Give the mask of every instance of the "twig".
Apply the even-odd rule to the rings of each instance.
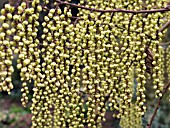
[[[48,11],[51,10],[49,9],[45,6],[41,6],[42,8]]]
[[[170,42],[166,42],[164,43],[159,43],[160,46],[170,45]]]
[[[159,109],[161,102],[162,99],[164,95],[167,91],[170,86],[170,81],[165,87],[162,93],[162,95],[159,99],[157,105],[153,114],[149,122],[146,127],[147,128],[151,128],[151,126],[155,116],[156,116],[157,110]]]
[[[164,25],[163,26],[159,31],[159,32],[163,32],[166,28],[170,26],[170,20]]]
[[[158,9],[148,10],[138,10],[140,11],[128,10],[121,9],[117,8],[119,9],[107,10],[103,10],[92,8],[90,8],[83,6],[72,3],[64,2],[60,0],[56,0],[56,2],[59,2],[57,3],[67,5],[74,6],[75,7],[84,9],[92,11],[91,10],[98,12],[101,12],[106,13],[106,12],[110,13],[117,12],[132,13],[134,14],[145,13],[150,13],[163,12],[170,11],[170,9],[165,7],[165,8]]]
[[[93,8],[89,8],[84,6],[82,6],[72,3],[64,2],[60,0],[56,0],[59,4],[63,4],[73,6],[75,7],[84,9],[92,11],[101,12],[102,14],[108,12],[108,13],[119,12],[130,13],[134,14],[145,13],[152,13],[161,12],[170,11],[170,8],[165,7],[165,8],[158,9],[148,10],[138,10],[140,11],[128,10],[121,9],[117,8],[119,9],[107,10],[101,10]],[[170,24],[170,21],[168,21],[159,31],[159,32],[163,32]]]
[[[128,28],[128,35],[130,35],[130,31],[131,23],[135,14],[132,14],[129,21]]]
[[[29,7],[29,2],[30,1],[26,0],[26,5],[28,9]]]

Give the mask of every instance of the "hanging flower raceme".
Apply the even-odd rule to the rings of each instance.
[[[154,1],[154,2],[138,0],[119,1],[113,0],[109,2],[101,0],[94,1],[88,0],[85,3],[84,0],[80,0],[79,5],[72,4],[69,0],[52,2],[48,0],[33,0],[30,2],[26,0],[15,3],[7,4],[1,10],[0,23],[0,89],[9,93],[13,86],[11,82],[11,76],[13,71],[12,60],[17,54],[17,67],[20,71],[21,81],[23,82],[21,91],[22,95],[21,102],[25,107],[28,101],[28,84],[34,81],[33,95],[31,108],[32,116],[32,128],[47,127],[78,127],[82,128],[86,126],[95,128],[102,127],[101,121],[105,121],[105,116],[108,106],[112,110],[117,111],[116,117],[121,118],[121,125],[123,128],[128,121],[128,127],[131,127],[134,120],[137,127],[141,127],[141,118],[145,113],[146,109],[145,104],[146,101],[145,96],[146,73],[153,77],[153,81],[155,92],[157,97],[161,97],[163,86],[163,49],[158,45],[161,41],[163,33],[158,31],[164,22],[163,18],[167,13],[141,13],[107,12],[97,11],[94,9],[103,10],[112,10],[116,8],[138,11],[143,9],[164,8],[164,0]],[[78,7],[78,13],[75,15],[72,9],[72,5]],[[134,85],[133,80],[137,79],[137,85]]]

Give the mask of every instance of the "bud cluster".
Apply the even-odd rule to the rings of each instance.
[[[48,0],[32,0],[31,3],[22,1],[14,6],[7,3],[1,11],[0,22],[1,20],[0,31],[0,89],[9,93],[13,86],[11,82],[11,76],[13,71],[12,62],[14,55],[17,55],[17,67],[20,71],[21,81],[23,82],[21,91],[22,93],[22,103],[24,107],[28,101],[27,95],[29,92],[28,86],[31,81],[34,81],[32,104],[31,108],[32,116],[32,128],[48,127],[78,127],[82,128],[86,125],[93,128],[102,127],[101,121],[105,121],[105,115],[108,103],[111,110],[118,110],[116,117],[121,118],[121,124],[123,128],[128,121],[128,127],[132,127],[132,121],[135,120],[137,127],[141,125],[140,118],[144,115],[146,110],[145,103],[146,102],[145,95],[146,73],[149,72],[154,79],[153,85],[156,90],[156,96],[161,97],[163,86],[163,49],[159,46],[163,33],[158,31],[164,21],[163,19],[166,14],[156,13],[141,14],[117,12],[109,12],[103,13],[98,11],[79,8],[77,16],[73,15],[70,4],[62,6],[63,1],[51,2]],[[83,6],[103,10],[111,10],[118,8],[137,11],[143,9],[164,8],[164,0],[152,0],[152,3],[148,0],[144,1],[140,0],[113,0],[109,2],[102,0],[90,1],[80,0],[79,6]],[[136,93],[135,103],[132,102],[132,96]],[[137,85],[132,82],[135,78],[137,81]],[[70,0],[65,0],[65,4],[70,2]],[[134,86],[136,86],[136,90],[134,90]],[[149,49],[152,52],[149,54]]]

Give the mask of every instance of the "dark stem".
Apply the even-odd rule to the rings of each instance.
[[[130,31],[131,23],[135,14],[132,14],[129,21],[128,28],[128,37],[130,35]]]
[[[147,128],[151,128],[152,124],[153,121],[157,113],[158,108],[159,109],[161,102],[162,99],[165,94],[170,86],[170,81],[165,87],[162,93],[162,95],[159,99],[157,105],[153,114],[149,122],[146,127]]]
[[[28,9],[29,7],[29,2],[30,1],[26,0],[26,5]]]

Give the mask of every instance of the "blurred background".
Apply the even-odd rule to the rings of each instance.
[[[31,113],[29,109],[31,105],[31,103],[32,91],[29,95],[29,102],[26,108],[23,108],[20,101],[21,97],[21,91],[20,91],[22,82],[21,84],[19,73],[20,71],[16,69],[17,60],[17,56],[13,61],[13,65],[15,70],[13,74],[12,80],[13,83],[15,88],[12,90],[11,95],[9,95],[5,92],[0,92],[0,128],[30,128],[31,126]],[[152,128],[170,128],[170,109],[169,94],[167,93],[163,99],[161,105],[155,118],[153,124]],[[157,99],[154,98],[154,92],[152,88],[152,86],[148,80],[148,84],[146,86],[147,90],[146,94],[147,98],[147,104],[146,102],[147,107],[147,111],[144,117],[143,118],[143,127],[146,127],[147,124],[152,115],[157,104]],[[117,119],[113,118],[113,112],[112,112],[108,110],[106,113],[106,122],[103,122],[103,128],[119,128],[119,119]],[[168,28],[168,31],[164,38],[163,42],[167,42],[170,41],[170,31]],[[6,2],[9,0],[1,0],[0,3],[0,10]],[[167,75],[165,71],[165,81],[167,84]],[[32,84],[29,86],[31,87],[34,85]],[[78,0],[74,0],[75,3]],[[133,84],[136,84],[135,80]]]

